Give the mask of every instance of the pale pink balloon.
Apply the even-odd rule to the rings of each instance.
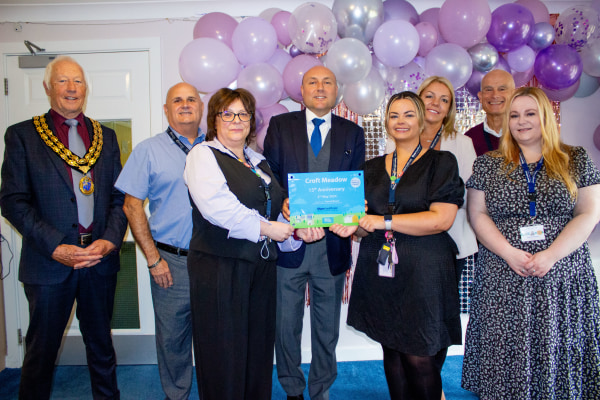
[[[211,37],[221,41],[231,48],[232,46],[232,38],[233,32],[239,23],[234,18],[227,14],[219,12],[212,12],[214,13],[209,13],[199,18],[194,27],[193,36],[194,39],[205,37]]]
[[[262,108],[258,110],[262,117],[262,123],[260,127],[257,126],[257,132],[256,137],[257,147],[261,153],[264,148],[264,142],[266,134],[271,117],[284,113],[289,111],[284,105],[277,103],[268,107]]]
[[[446,0],[443,4],[440,10],[438,22],[440,33],[444,38],[448,42],[457,44],[464,48],[469,48],[480,42],[486,35],[491,24],[492,14],[488,2],[481,0]]]
[[[271,20],[271,24],[275,29],[279,43],[286,47],[291,44],[291,40],[290,35],[288,29],[288,24],[291,14],[290,12],[286,11],[280,11],[273,15]]]
[[[529,9],[533,15],[535,23],[543,22],[550,23],[550,17],[548,9],[546,5],[542,1],[538,0],[518,0],[514,2],[523,6]]]

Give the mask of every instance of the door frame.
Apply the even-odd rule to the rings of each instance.
[[[36,44],[44,48],[62,49],[58,52],[52,52],[52,54],[73,54],[76,58],[76,53],[103,53],[129,51],[148,51],[149,61],[148,69],[149,73],[150,113],[149,117],[151,133],[162,131],[163,120],[162,99],[162,73],[161,42],[159,37],[142,38],[99,40],[64,41],[41,42]],[[5,363],[7,368],[21,368],[24,352],[24,340],[25,332],[21,332],[23,344],[19,344],[19,337],[16,331],[22,327],[21,315],[27,315],[28,305],[19,300],[19,291],[23,290],[21,284],[18,280],[18,265],[16,265],[16,257],[20,252],[20,248],[10,248],[15,257],[11,259],[11,255],[5,243],[2,243],[2,255],[3,273],[6,274],[10,266],[10,273],[5,280],[0,282],[4,287],[4,300],[7,352]],[[153,323],[151,332],[123,332],[127,334],[112,337],[116,349],[121,346],[125,351],[126,356],[119,359],[120,363],[127,363],[129,357],[148,353],[148,345],[154,346]],[[30,55],[23,43],[0,43],[0,74],[4,79],[7,75],[7,56]],[[0,98],[0,109],[3,116],[0,120],[0,131],[2,135],[0,142],[0,153],[4,155],[4,133],[8,126],[8,107],[7,96],[3,95]],[[3,234],[8,235],[7,239],[12,243],[16,243],[14,230],[10,229],[8,223],[4,218],[0,218],[0,229]],[[145,359],[136,359],[138,363],[155,362],[155,355],[152,351]],[[11,304],[6,299],[15,299],[17,304]],[[142,256],[138,248],[137,255],[138,259]],[[147,351],[137,351],[143,349]]]

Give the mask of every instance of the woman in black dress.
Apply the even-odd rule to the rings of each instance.
[[[454,220],[459,206],[463,203],[464,185],[460,178],[456,158],[449,152],[421,148],[419,137],[424,128],[424,106],[422,100],[412,92],[403,92],[393,96],[388,103],[385,122],[387,133],[394,139],[396,148],[393,153],[370,160],[365,165],[365,190],[369,213],[359,221],[358,235],[363,236],[356,268],[347,323],[380,343],[383,349],[385,371],[391,399],[440,399],[442,394],[441,371],[448,346],[461,343],[461,330],[457,279],[454,270],[454,259],[458,248],[447,233]]]

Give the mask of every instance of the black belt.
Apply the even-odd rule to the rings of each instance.
[[[79,234],[78,240],[78,244],[82,246],[87,246],[91,244],[92,242],[92,234],[90,233],[86,233],[82,234]]]
[[[186,249],[175,247],[170,245],[155,241],[155,244],[157,248],[168,252],[174,254],[181,256],[187,256],[188,254],[188,249]]]

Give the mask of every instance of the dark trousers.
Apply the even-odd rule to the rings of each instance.
[[[77,301],[76,313],[85,346],[94,399],[119,399],[120,395],[117,385],[116,370],[116,357],[112,343],[110,323],[112,316],[117,275],[103,276],[99,274],[92,267],[73,271],[65,281],[54,285],[24,285],[25,293],[29,303],[30,322],[25,341],[26,349],[21,375],[19,399],[41,400],[50,398],[53,375],[57,355],[75,300]]]
[[[276,269],[274,260],[267,262],[257,257],[257,261],[250,262],[234,258],[218,257],[191,250],[188,256],[188,268],[190,279],[190,292],[192,315],[194,352],[199,394],[203,400],[238,400],[271,399],[275,333],[275,307]]]

